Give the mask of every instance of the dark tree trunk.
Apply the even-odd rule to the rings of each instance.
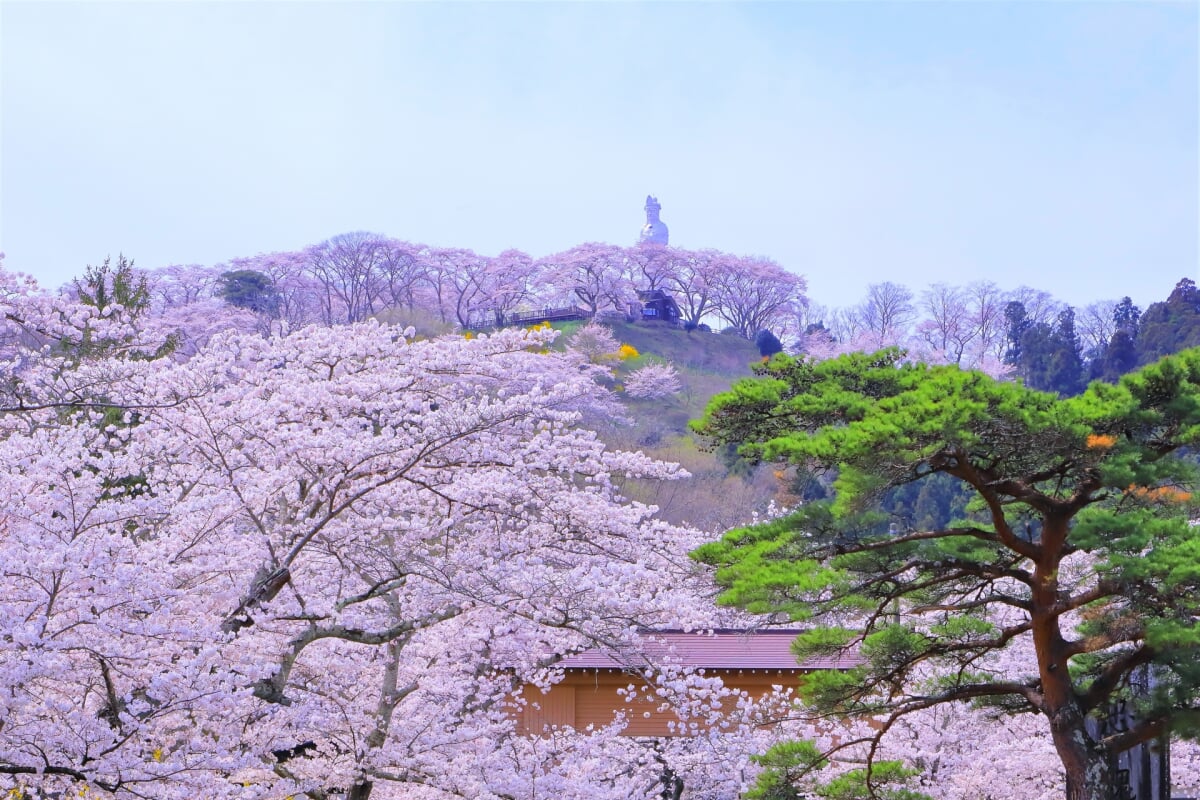
[[[1077,708],[1063,710],[1051,719],[1051,731],[1056,750],[1064,767],[1066,782],[1066,800],[1122,800],[1122,794],[1117,786],[1114,763],[1110,755],[1095,745],[1086,728],[1083,715]]]
[[[347,795],[347,800],[368,800],[371,794],[373,787],[373,782],[364,779],[359,781],[354,784]]]

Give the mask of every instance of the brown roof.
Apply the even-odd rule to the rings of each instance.
[[[563,659],[559,666],[568,669],[619,669],[667,660],[695,668],[720,669],[786,669],[791,670],[846,669],[862,663],[851,651],[836,657],[813,658],[799,664],[790,649],[791,642],[802,631],[776,629],[755,631],[721,630],[710,632],[652,631],[641,634],[643,651],[624,654],[592,649]]]

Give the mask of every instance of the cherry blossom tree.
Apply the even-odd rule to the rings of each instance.
[[[852,310],[859,330],[875,342],[872,350],[902,342],[908,338],[910,325],[916,320],[917,309],[913,303],[912,292],[905,286],[889,281],[868,285],[866,297]]]
[[[676,296],[684,322],[698,326],[713,307],[714,288],[718,285],[721,273],[730,256],[715,250],[684,251],[677,251],[675,269],[667,278],[667,286]]]
[[[990,281],[974,281],[965,287],[972,326],[979,333],[974,340],[976,346],[967,349],[974,361],[966,362],[967,366],[989,362],[1000,363],[1003,359],[1006,347],[1005,333],[1006,327],[1004,312],[1006,301],[1004,293],[996,284]]]
[[[713,310],[745,338],[752,340],[759,330],[781,327],[786,317],[793,312],[795,304],[801,301],[806,284],[802,277],[788,271],[766,258],[724,258],[711,286]]]
[[[649,363],[626,376],[624,380],[625,390],[630,396],[644,399],[663,398],[676,394],[683,389],[678,372],[673,365],[666,363]]]
[[[219,267],[191,264],[189,265],[173,265],[150,271],[147,276],[153,307],[157,310],[182,306],[211,299],[217,293],[222,271]]]
[[[307,257],[304,251],[281,251],[234,259],[222,267],[221,272],[245,270],[259,272],[268,276],[275,291],[275,311],[284,330],[293,329],[323,321],[327,315],[323,311],[325,291],[320,282],[307,271]]]
[[[687,258],[686,252],[664,245],[651,242],[642,242],[625,250],[628,279],[631,285],[642,290],[656,290],[668,288],[676,279],[682,264]]]
[[[615,358],[621,345],[614,335],[610,327],[592,320],[578,329],[568,340],[568,347],[581,355],[592,364],[598,364]]]
[[[425,274],[425,262],[422,255],[429,249],[422,245],[389,238],[385,243],[377,268],[378,282],[380,288],[381,302],[390,307],[401,307],[412,309],[416,302],[416,295]]]
[[[459,326],[467,327],[471,321],[472,316],[486,305],[492,294],[492,272],[490,259],[471,250],[458,248],[431,248],[424,253],[425,273],[427,283],[433,291],[443,321],[457,322]]]
[[[382,273],[393,255],[387,239],[379,234],[364,232],[352,232],[338,235],[305,250],[306,271],[315,279],[321,290],[319,299],[325,324],[363,321],[379,310]]]
[[[514,249],[509,249],[502,252],[491,260],[491,271],[487,305],[498,319],[503,319],[516,310],[535,294],[542,279],[541,265],[525,252]]]
[[[624,304],[633,294],[625,271],[626,259],[625,249],[616,246],[598,243],[585,243],[558,254],[546,257],[543,261],[548,282],[557,288],[562,295],[571,296],[592,314],[606,308],[624,309]]]
[[[610,451],[576,423],[586,414],[611,413],[611,400],[578,354],[543,352],[553,332],[508,331],[472,340],[455,337],[415,343],[387,326],[311,327],[282,338],[226,332],[185,361],[122,358],[117,351],[68,363],[54,356],[5,363],[6,413],[0,417],[0,486],[12,499],[0,524],[4,576],[0,611],[0,785],[46,794],[90,788],[117,797],[408,797],[426,789],[443,797],[532,797],[569,778],[583,798],[655,796],[662,765],[649,755],[625,762],[636,744],[605,731],[560,732],[557,750],[515,735],[514,690],[555,681],[557,660],[588,645],[635,646],[638,628],[710,625],[711,612],[697,601],[697,567],[684,555],[702,535],[654,520],[652,508],[621,500],[617,477],[677,478],[678,470],[636,454]],[[68,340],[82,326],[129,325],[94,308],[68,306],[6,280],[4,320],[35,338]]]
[[[1079,309],[1075,319],[1081,351],[1085,356],[1092,358],[1103,352],[1119,327],[1115,318],[1115,312],[1118,304],[1117,300],[1104,300],[1091,303]]]
[[[947,354],[948,358],[952,363],[961,364],[967,349],[978,335],[978,330],[970,321],[965,289],[942,283],[932,285],[922,292],[920,299],[921,310],[925,311],[925,318],[917,325],[916,336],[932,348]]]
[[[793,320],[801,329],[796,337],[798,350],[817,359],[825,359],[850,352],[870,352],[882,346],[903,347],[910,358],[929,364],[955,364],[965,368],[978,369],[996,377],[1011,374],[1011,368],[1003,363],[1005,347],[1004,294],[994,283],[983,281],[963,286],[936,283],[923,291],[917,304],[913,304],[911,292],[905,287],[894,284],[877,284],[869,288],[868,295],[858,306],[849,309],[831,310],[816,306],[806,309]],[[910,323],[923,311],[915,326]]]
[[[531,293],[531,283],[536,273],[533,260],[525,253],[515,250],[508,250],[493,258],[477,254],[470,250],[436,248],[427,250],[424,255],[425,273],[443,312],[443,319],[449,319],[450,315],[446,310],[452,310],[454,320],[463,328],[469,327],[472,322],[493,321],[502,323],[506,315],[515,309]]]

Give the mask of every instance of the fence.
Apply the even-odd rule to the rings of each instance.
[[[470,330],[476,330],[488,328],[495,328],[518,325],[533,325],[545,322],[557,322],[589,319],[593,316],[592,312],[577,306],[568,306],[505,314],[497,311],[477,318],[472,318],[465,327]]]

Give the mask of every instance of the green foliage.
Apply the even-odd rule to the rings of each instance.
[[[791,645],[792,651],[800,662],[816,657],[836,656],[845,653],[857,640],[858,632],[851,629],[831,626],[815,628],[799,633]]]
[[[1184,278],[1176,286],[1166,301],[1150,305],[1140,320],[1136,338],[1137,362],[1147,364],[1165,355],[1175,353],[1185,348],[1200,346],[1200,291],[1191,279]]]
[[[777,336],[769,330],[764,329],[759,331],[755,337],[755,344],[760,353],[763,357],[769,357],[783,351],[783,346]]]
[[[147,278],[134,270],[134,262],[120,254],[114,268],[108,256],[99,268],[88,264],[83,280],[75,279],[74,286],[80,303],[95,308],[108,318],[120,323],[134,324],[150,309],[150,299]],[[178,347],[179,339],[174,335],[170,336],[154,350],[149,352],[130,347],[135,340],[132,333],[116,338],[96,335],[93,325],[89,323],[81,329],[78,340],[61,340],[58,345],[63,353],[78,359],[122,353],[127,357],[135,359],[152,359],[167,356]]]
[[[751,375],[751,365],[760,361],[753,343],[739,337],[724,337],[656,324],[649,325],[615,320],[608,324],[619,341],[627,342],[643,354],[639,360],[669,362],[677,369],[683,390],[667,398],[626,399],[627,419],[600,426],[599,433],[610,446],[644,451],[653,457],[682,464],[692,476],[689,480],[672,482],[624,480],[622,490],[627,497],[658,506],[662,517],[673,522],[685,522],[703,529],[724,529],[745,520],[752,510],[762,511],[779,490],[788,488],[767,469],[738,458],[730,446],[727,453],[699,448],[688,427],[689,420],[699,415],[711,396],[727,390],[735,379]],[[557,323],[553,326],[563,332],[553,346],[562,347],[580,323]],[[629,371],[629,361],[613,364],[619,378]]]
[[[87,265],[83,280],[75,279],[74,284],[80,302],[105,312],[115,305],[123,306],[125,318],[133,322],[149,308],[149,294],[147,278],[134,272],[134,262],[120,254],[115,269],[110,263],[110,257],[106,257],[101,266]]]
[[[1017,374],[1029,387],[1066,396],[1078,394],[1084,388],[1084,372],[1082,355],[1075,327],[1073,310],[1068,308],[1060,314],[1053,325],[1042,322],[1034,322],[1027,317],[1023,304],[1014,300],[1006,306],[1005,315],[1008,326],[1007,335],[1009,347],[1004,361],[1014,367]]]
[[[874,763],[870,769],[855,769],[841,775],[816,789],[817,796],[829,800],[930,800],[928,795],[910,790],[902,786],[912,778],[919,774],[919,770],[908,768],[898,761],[880,761]]]
[[[898,624],[889,624],[875,629],[863,638],[859,652],[861,657],[867,661],[876,673],[885,674],[891,673],[927,653],[931,644],[931,640],[908,627]]]
[[[789,518],[731,532],[724,540],[705,545],[696,551],[696,557],[709,563],[719,565],[716,575],[718,581],[727,588],[718,599],[721,604],[745,608],[754,613],[782,612],[790,615],[792,619],[807,619],[811,613],[811,606],[806,600],[808,596],[832,589],[841,583],[841,576],[837,570],[826,568],[819,560],[799,558],[807,548],[803,541],[804,533],[795,529]]]
[[[828,762],[812,742],[800,740],[780,743],[752,759],[764,769],[757,777],[754,785],[742,795],[747,800],[808,800],[812,798],[823,798],[827,800],[929,800],[927,795],[903,788],[920,771],[905,767],[900,761],[880,761],[875,763],[870,771],[861,768],[847,771],[825,781],[817,780],[812,774],[828,766]]]
[[[1138,362],[1137,348],[1132,334],[1129,330],[1117,329],[1101,353],[1091,363],[1092,378],[1114,383],[1123,375],[1134,369]]]
[[[972,496],[968,489],[948,475],[937,473],[923,480],[894,487],[880,501],[880,509],[888,515],[889,521],[903,530],[947,528],[954,520],[965,519]]]
[[[1113,311],[1114,332],[1109,341],[1099,348],[1098,352],[1090,354],[1090,374],[1092,378],[1114,383],[1139,365],[1149,364],[1160,358],[1200,344],[1200,291],[1189,277],[1178,282],[1166,300],[1152,304],[1144,314],[1128,297],[1122,298]]]
[[[279,295],[270,276],[258,271],[245,269],[224,272],[220,277],[219,292],[222,299],[233,306],[271,315],[277,315],[279,310]]]
[[[1198,516],[1192,493],[1200,478],[1191,452],[1200,440],[1200,351],[1186,350],[1111,384],[1097,383],[1069,399],[959,369],[909,363],[899,351],[850,355],[820,363],[778,355],[714,400],[694,427],[711,446],[734,446],[746,458],[788,462],[801,470],[836,471],[833,498],[807,504],[789,517],[731,532],[696,551],[695,557],[715,567],[721,602],[761,613],[782,613],[813,626],[797,640],[799,657],[857,650],[861,665],[852,671],[808,675],[801,695],[823,711],[850,714],[878,711],[900,715],[938,702],[976,701],[1004,710],[1074,715],[1082,760],[1108,748],[1124,748],[1164,727],[1195,733],[1200,677],[1200,530],[1188,521]],[[1107,742],[1094,740],[1081,721],[1118,699],[1135,700],[1143,716],[1134,732]],[[988,672],[987,656],[1018,643],[1037,657],[1037,676]],[[1134,697],[1132,674],[1149,663],[1155,686]],[[897,514],[899,509],[926,490],[927,514]],[[1006,609],[1006,624],[993,616]]]
[[[819,750],[812,742],[804,740],[777,743],[765,753],[752,757],[754,762],[763,767],[754,784],[743,796],[748,800],[804,800],[808,795],[800,790],[800,782],[811,773],[828,765]]]

